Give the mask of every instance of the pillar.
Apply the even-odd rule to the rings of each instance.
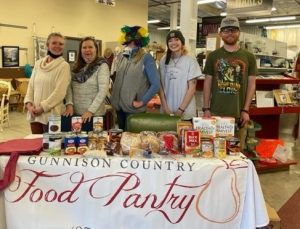
[[[198,8],[197,1],[193,0],[181,0],[180,21],[180,29],[183,34],[185,38],[185,44],[191,56],[195,57],[196,53],[196,44],[197,28],[197,24]]]

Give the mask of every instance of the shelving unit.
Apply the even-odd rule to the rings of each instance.
[[[300,113],[300,105],[296,106],[287,106],[267,107],[263,107],[259,108],[255,107],[250,107],[249,111],[252,119],[262,125],[262,130],[259,132],[257,132],[257,137],[261,138],[265,138],[276,139],[279,137],[279,133],[280,115],[287,113]],[[264,79],[256,79],[256,90],[268,90],[279,89],[281,84],[299,84],[300,80],[293,78],[286,74],[282,74],[286,78],[274,79],[268,79],[268,76]]]

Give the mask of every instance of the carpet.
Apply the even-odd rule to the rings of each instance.
[[[287,202],[279,209],[278,214],[281,220],[281,225],[283,229],[293,229],[300,228],[300,187]]]

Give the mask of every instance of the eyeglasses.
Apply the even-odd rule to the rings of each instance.
[[[227,34],[231,33],[235,33],[239,32],[239,29],[237,28],[225,28],[221,30],[222,33]]]

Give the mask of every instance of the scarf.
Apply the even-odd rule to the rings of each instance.
[[[99,66],[100,66],[104,63],[107,63],[105,59],[101,57],[102,58],[98,57],[97,56],[96,60],[87,66],[84,67],[77,73],[72,72],[72,80],[77,82],[82,83],[86,82],[97,70]]]
[[[54,60],[55,59],[63,55],[63,54],[56,55],[54,54],[49,50],[47,51],[47,55],[51,56]]]

